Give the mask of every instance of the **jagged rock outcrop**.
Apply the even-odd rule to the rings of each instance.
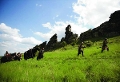
[[[46,50],[50,50],[54,48],[56,43],[57,43],[57,34],[54,34],[50,39],[46,47]]]
[[[109,18],[110,18],[109,22],[114,23],[120,23],[120,10],[116,11],[115,12],[111,14]]]
[[[70,37],[73,35],[73,32],[71,32],[71,26],[69,25],[66,27],[65,38],[66,43],[70,43],[69,42]]]
[[[73,34],[73,32],[71,32],[71,25],[68,25],[65,30],[65,39],[64,36],[61,40],[61,41],[65,41],[68,45],[69,44],[77,40],[78,35],[77,34]]]

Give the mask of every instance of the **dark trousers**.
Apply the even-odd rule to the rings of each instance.
[[[83,57],[84,55],[83,54],[83,50],[78,50],[78,57],[80,53],[81,55],[81,52]]]
[[[102,46],[102,48],[101,52],[102,52],[106,49],[108,51],[109,51],[109,47],[107,46]]]

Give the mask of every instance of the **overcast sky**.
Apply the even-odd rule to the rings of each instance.
[[[7,51],[11,53],[16,52],[24,52],[38,44],[40,44],[45,41],[49,41],[49,40],[53,34],[54,35],[56,32],[58,36],[58,40],[65,36],[65,28],[66,28],[68,24],[70,24],[72,28],[71,29],[73,33],[78,33],[76,34],[80,35],[80,33],[85,31],[91,28],[91,29],[96,27],[100,25],[102,23],[109,20],[110,14],[114,12],[115,11],[120,9],[120,0],[0,0],[0,55],[4,55],[5,51]]]

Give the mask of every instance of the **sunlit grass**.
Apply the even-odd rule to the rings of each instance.
[[[110,38],[109,41],[110,42],[108,45],[110,49],[110,51],[103,51],[105,52],[101,53],[101,48],[99,48],[101,45],[102,41],[96,42],[93,46],[84,49],[84,57],[82,57],[82,55],[77,56],[77,45],[75,46],[74,47],[69,45],[63,48],[56,50],[52,52],[45,52],[44,54],[44,58],[38,61],[37,60],[36,58],[32,59],[24,60],[23,58],[20,62],[18,61],[13,61],[5,63],[0,64],[0,82],[119,82],[120,80],[120,52],[119,48],[120,44],[120,36],[118,37]]]

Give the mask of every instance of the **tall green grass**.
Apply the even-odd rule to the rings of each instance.
[[[108,45],[110,49],[110,51],[103,51],[105,52],[101,53],[101,48],[99,48],[101,45],[102,41],[94,42],[94,45],[90,47],[84,49],[84,57],[82,57],[82,55],[77,56],[77,54],[78,46],[71,46],[69,45],[63,48],[50,52],[45,52],[44,54],[44,58],[38,61],[37,60],[36,58],[32,59],[24,60],[23,58],[20,62],[18,61],[13,61],[5,63],[0,64],[0,82],[119,82],[120,80],[120,48],[120,36],[112,38],[109,39],[109,43]]]

